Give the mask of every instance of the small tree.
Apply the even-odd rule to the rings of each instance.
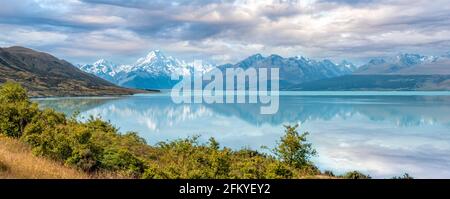
[[[371,179],[371,176],[364,174],[358,171],[350,171],[352,172],[348,172],[342,176],[343,178],[348,179]]]
[[[23,88],[20,84],[11,82],[6,82],[1,86],[0,93],[0,102],[3,103],[11,103],[28,101],[27,91]]]
[[[4,134],[11,137],[20,137],[22,134],[24,129],[28,122],[30,122],[33,117],[38,111],[37,104],[30,102],[27,95],[27,91],[17,83],[8,82],[3,84],[0,88],[0,134]]]
[[[401,176],[396,176],[391,179],[415,179],[407,173],[405,173]]]
[[[300,168],[311,164],[310,159],[311,157],[316,155],[317,152],[312,147],[311,143],[307,143],[306,136],[310,134],[306,132],[300,135],[297,130],[298,125],[291,126],[287,124],[285,132],[285,135],[281,139],[274,151],[277,157],[282,161],[288,164],[297,168]]]

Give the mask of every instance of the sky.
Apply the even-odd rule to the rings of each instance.
[[[104,58],[117,63],[132,63],[152,50],[159,49],[165,53],[188,61],[200,59],[217,64],[233,63],[259,52],[264,55],[277,54],[284,56],[303,56],[316,59],[347,60],[362,63],[373,57],[393,56],[399,53],[418,53],[428,55],[440,55],[450,51],[450,0],[341,0],[150,0],[2,0],[0,7],[0,46],[4,47],[18,45],[44,51],[76,64],[91,63],[100,58]]]

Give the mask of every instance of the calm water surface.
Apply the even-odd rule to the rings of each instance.
[[[174,104],[167,93],[124,97],[48,98],[35,100],[43,107],[50,107],[71,115],[74,111],[80,111],[82,117],[97,115],[110,121],[122,131],[136,131],[151,144],[161,141],[183,138],[194,135],[201,135],[205,141],[211,136],[216,138],[222,145],[236,149],[247,147],[258,150],[262,146],[273,147],[282,134],[284,124],[300,124],[301,130],[311,132],[309,139],[320,155],[314,158],[314,162],[323,170],[332,170],[338,174],[351,170],[359,170],[377,178],[384,178],[401,175],[406,172],[417,178],[450,178],[450,92],[282,92],[280,98],[280,109],[276,115],[259,115],[259,105],[253,104]]]

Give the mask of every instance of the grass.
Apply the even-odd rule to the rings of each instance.
[[[33,155],[30,148],[26,145],[17,140],[0,135],[0,178],[5,179],[83,179],[96,178],[83,172],[63,165],[63,164],[41,157],[37,157]],[[108,178],[107,173],[103,177]]]

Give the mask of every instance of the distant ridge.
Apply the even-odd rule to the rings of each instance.
[[[358,75],[376,74],[381,75],[450,75],[450,55],[432,56],[428,56],[417,54],[406,53],[402,53],[394,57],[386,58],[375,58],[371,60],[366,64],[358,68],[353,74]]]
[[[207,64],[200,64],[188,63],[170,56],[166,56],[163,52],[156,50],[150,52],[144,57],[138,59],[134,64],[128,65],[118,65],[103,59],[92,64],[80,65],[79,68],[86,72],[93,74],[104,79],[122,86],[133,88],[160,89],[171,89],[178,81],[171,80],[171,75],[180,75],[205,74],[215,67],[222,69],[239,67],[245,69],[250,67],[259,68],[263,67],[267,68],[280,67],[280,87],[282,88],[299,83],[351,74],[356,68],[352,63],[345,61],[337,65],[329,60],[318,61],[302,57],[296,57],[284,58],[278,55],[272,55],[265,57],[260,54],[256,54],[249,57],[236,64],[227,64],[218,66],[214,66]]]
[[[179,60],[171,56],[166,56],[161,50],[153,50],[143,57],[138,59],[135,63],[128,65],[118,65],[106,60],[101,59],[92,64],[79,65],[78,67],[82,70],[124,87],[144,89],[146,90],[161,89],[171,89],[178,81],[171,80],[171,75],[187,76],[199,73],[203,74],[211,69],[212,65],[201,65],[190,63],[186,63],[185,61]]]
[[[450,90],[450,53],[438,56],[429,56],[411,53],[401,53],[394,57],[374,58],[364,65],[357,66],[345,60],[336,64],[329,60],[315,60],[300,56],[285,58],[275,54],[264,56],[260,54],[255,54],[235,64],[226,64],[217,66],[205,65],[195,67],[191,64],[166,55],[158,50],[149,52],[147,56],[141,58],[132,65],[117,65],[106,60],[101,59],[93,64],[79,66],[82,70],[122,86],[133,88],[158,89],[169,89],[178,82],[170,79],[171,74],[184,75],[196,73],[205,73],[215,67],[223,71],[229,68],[280,68],[280,90],[287,90],[411,90]]]
[[[0,48],[0,84],[9,81],[14,81],[19,83],[29,90],[29,95],[33,97],[62,96],[88,96],[111,95],[126,95],[144,92],[139,90],[120,87],[100,78],[82,71],[65,60],[61,60],[49,54],[18,46],[12,47]]]
[[[360,75],[351,75],[338,77],[327,79],[308,82],[291,87],[285,90],[317,91],[450,91],[450,75],[368,75],[362,74]]]
[[[353,73],[349,75],[302,83],[288,88],[288,90],[306,90],[310,91],[315,90],[340,91],[346,90],[349,91],[384,91],[388,90],[401,91],[450,91],[450,58],[449,54],[438,56],[428,56],[416,54],[404,53],[394,57],[382,58],[377,58],[371,59],[368,63],[357,68]]]

